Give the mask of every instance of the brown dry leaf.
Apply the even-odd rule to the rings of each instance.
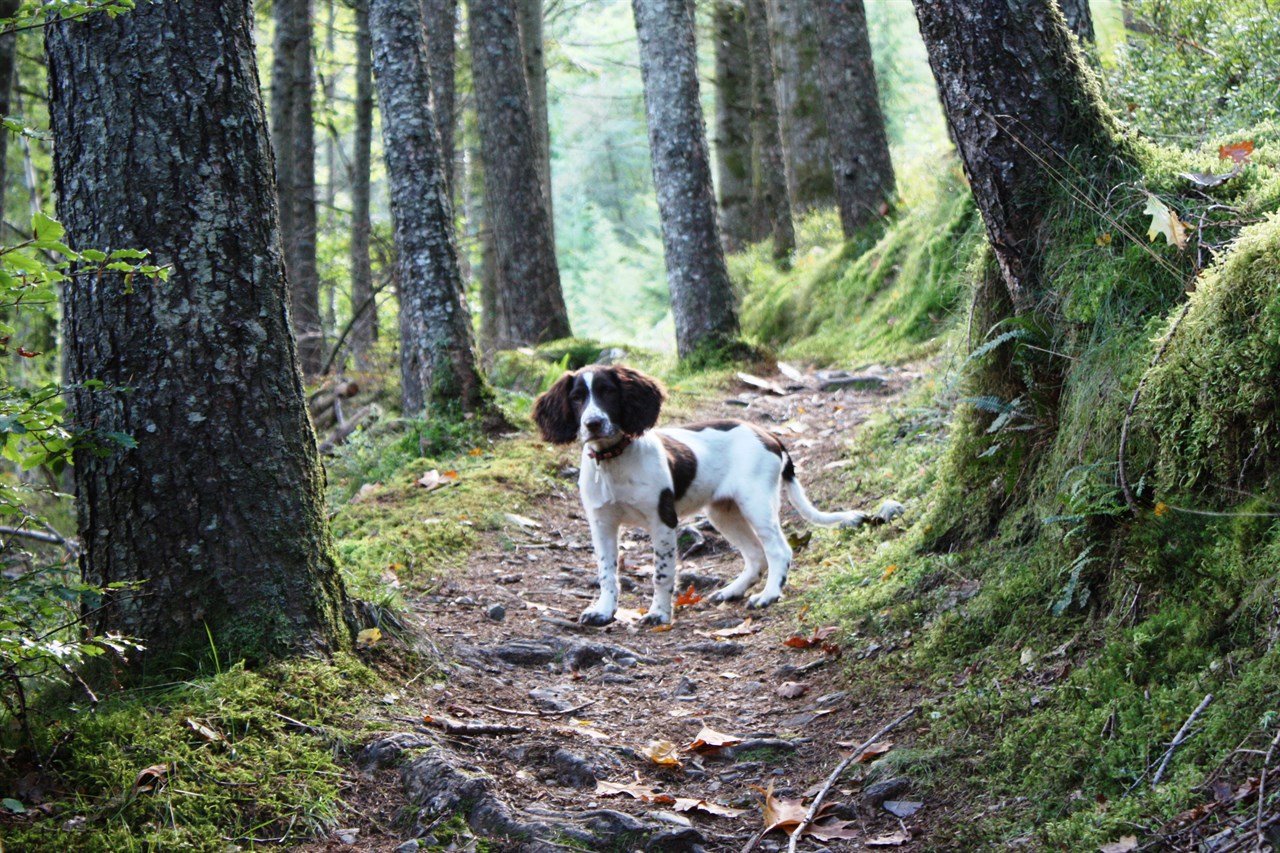
[[[683,813],[693,811],[701,811],[711,815],[732,818],[736,818],[746,814],[748,810],[733,808],[702,799],[686,798],[676,798],[673,808],[674,811]]]
[[[220,742],[225,742],[225,736],[219,731],[211,727],[192,718],[188,717],[186,722],[190,728],[206,741],[211,743]]]
[[[644,785],[640,783],[622,784],[598,780],[594,794],[601,797],[607,797],[625,794],[635,799],[654,803],[658,797],[666,797],[667,802],[675,802],[674,798],[661,795],[651,786]]]
[[[752,618],[748,617],[739,625],[728,628],[721,629],[711,632],[711,636],[722,638],[728,638],[751,635],[758,632],[760,628],[752,625]]]
[[[152,765],[139,771],[130,790],[131,797],[144,792],[148,792],[159,788],[167,781],[167,777],[171,769],[171,765],[166,763]]]
[[[815,646],[821,646],[825,649],[827,644],[823,644],[826,640],[838,631],[838,626],[831,625],[815,629],[812,635],[808,637],[800,635],[795,635],[785,640],[783,644],[791,648],[806,649]]]
[[[641,752],[655,763],[664,766],[671,766],[678,767],[683,765],[678,755],[679,747],[670,741],[660,739],[650,741]]]
[[[1220,159],[1230,159],[1238,163],[1247,161],[1254,149],[1254,143],[1251,139],[1232,144],[1220,146]]]
[[[683,607],[693,605],[702,601],[703,597],[696,592],[694,584],[690,583],[688,589],[677,597],[674,602],[675,607]]]
[[[710,751],[738,744],[742,742],[741,738],[719,732],[707,727],[703,727],[694,740],[688,746],[684,747],[684,751]]]
[[[653,626],[647,630],[651,633],[658,633],[670,631],[674,628],[674,623],[666,623]]]
[[[859,830],[852,828],[852,821],[833,819],[820,824],[814,823],[805,828],[803,835],[811,837],[821,841],[827,841],[839,839],[855,839],[861,834]]]
[[[805,818],[807,811],[802,799],[779,798],[773,795],[773,783],[771,779],[767,789],[761,789],[756,786],[751,786],[764,793],[763,816],[766,834],[775,829],[788,829],[799,825]]]
[[[879,836],[875,838],[866,840],[864,843],[867,847],[896,847],[901,846],[911,839],[905,832],[900,831],[890,835]]]
[[[785,699],[794,699],[804,695],[810,688],[808,684],[787,681],[778,686],[775,691],[778,696]]]
[[[1123,836],[1117,841],[1102,845],[1099,849],[1100,853],[1129,853],[1138,847],[1138,842],[1136,836]]]
[[[583,724],[575,724],[571,726],[556,727],[555,731],[560,734],[570,737],[576,738],[584,735],[596,741],[603,743],[614,740],[612,736],[596,728]]]

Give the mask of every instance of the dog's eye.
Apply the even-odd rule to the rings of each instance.
[[[584,388],[575,388],[570,395],[570,399],[575,402],[580,402],[586,398],[587,394]]]

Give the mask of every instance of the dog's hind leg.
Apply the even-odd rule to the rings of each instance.
[[[717,602],[741,599],[759,579],[767,564],[765,551],[751,526],[743,516],[735,501],[715,501],[707,507],[708,516],[715,528],[741,553],[745,564],[739,576],[723,588],[712,594],[711,600]]]
[[[600,626],[613,621],[617,606],[619,594],[618,561],[618,547],[619,523],[616,518],[594,514],[590,518],[591,533],[597,565],[598,596],[591,606],[580,615],[579,620],[582,624]]]
[[[767,558],[768,572],[763,590],[748,600],[748,608],[766,608],[781,598],[783,587],[786,583],[793,556],[792,550],[781,527],[776,499],[771,505],[761,502],[743,506],[743,515],[759,539]]]

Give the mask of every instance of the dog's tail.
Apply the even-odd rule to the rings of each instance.
[[[784,451],[784,467],[782,475],[790,502],[800,515],[812,524],[825,527],[856,527],[865,523],[880,524],[887,522],[901,515],[906,510],[902,504],[893,500],[885,500],[875,513],[869,514],[858,511],[823,512],[812,504],[796,476],[793,462],[789,454]]]

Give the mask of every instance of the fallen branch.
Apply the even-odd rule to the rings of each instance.
[[[49,526],[46,532],[6,526],[0,526],[0,535],[19,537],[48,544],[57,544],[62,546],[73,556],[78,556],[80,552],[78,544],[62,535]]]
[[[446,717],[440,717],[424,716],[422,721],[429,725],[442,730],[447,734],[458,736],[484,736],[518,734],[528,731],[525,727],[491,723],[473,722],[465,722]]]
[[[1194,722],[1215,697],[1208,693],[1183,724],[1166,751],[1152,779],[1151,788],[1153,789],[1158,785],[1173,754],[1177,747],[1187,738],[1189,729]]]
[[[487,704],[483,707],[496,712],[513,715],[539,717],[554,717],[572,714],[597,703],[600,700],[592,700],[571,708],[555,711],[546,711],[536,710],[530,711],[524,710],[510,709]]]
[[[912,708],[884,726],[858,747],[833,770],[811,804],[803,819],[791,834],[787,853],[796,853],[798,843],[802,835],[812,824],[819,812],[826,796],[839,777],[843,774],[850,765],[860,760],[867,749],[904,721],[915,715],[918,709]]]
[[[1277,746],[1280,742],[1280,732],[1277,732],[1270,745],[1263,760],[1263,765],[1259,777],[1256,833],[1258,849],[1261,850],[1266,841],[1263,829],[1265,810],[1265,786],[1270,765]]]

